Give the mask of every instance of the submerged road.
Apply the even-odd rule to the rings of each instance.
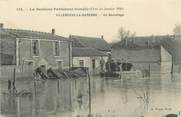
[[[170,74],[164,73],[166,74],[151,75],[150,79],[138,77],[139,78],[133,78],[125,77],[121,79],[110,79],[106,80],[99,77],[91,77],[91,82],[92,114],[96,117],[142,117],[140,116],[149,117],[161,117],[166,114],[170,113],[174,113],[179,114],[181,111],[181,75],[175,73],[172,79]],[[16,84],[18,92],[23,94],[16,97],[17,96],[9,96],[4,92],[8,92],[7,87],[7,80],[0,80],[1,93],[0,94],[1,114],[0,116],[5,117],[45,117],[78,117],[79,114],[82,117],[86,117],[88,114],[88,108],[89,110],[88,101],[89,100],[88,93],[88,80],[85,78],[76,79],[44,80],[34,82],[31,78],[29,79],[17,79]]]

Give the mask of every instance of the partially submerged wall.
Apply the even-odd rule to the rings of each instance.
[[[129,62],[133,64],[133,69],[138,70],[144,71],[145,70],[149,70],[150,68],[151,74],[159,74],[160,72],[160,65],[161,53],[160,48],[153,48],[137,49],[133,49],[117,48],[115,49],[113,48],[111,53],[112,59],[116,60],[114,61],[125,62]]]
[[[18,78],[32,78],[33,76],[33,71],[32,66],[27,65],[25,66],[20,66],[18,67],[14,65],[4,65],[6,66],[1,66],[0,69],[0,73],[1,79],[5,79],[3,78],[9,79],[13,79],[14,75],[13,76],[14,72],[14,68],[15,70],[15,77]]]
[[[114,49],[113,47],[111,55],[114,60],[126,61],[139,62],[159,62],[160,60],[160,48],[153,48],[137,49],[130,49],[120,48],[116,49],[118,48]]]
[[[86,56],[88,57],[73,57],[73,67],[80,67],[79,61],[82,60],[84,61],[84,67],[88,67],[91,74],[96,74],[100,73],[101,68],[100,67],[100,63],[101,57],[99,56],[94,56],[90,57]],[[92,61],[94,58],[95,62],[95,69],[93,69]],[[104,59],[105,63],[106,62],[108,57],[106,56],[102,58]]]

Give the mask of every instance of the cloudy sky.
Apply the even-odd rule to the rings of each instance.
[[[57,34],[67,37],[70,34],[95,37],[99,36],[104,35],[104,38],[108,41],[116,40],[118,35],[118,30],[121,26],[132,31],[137,33],[135,34],[139,36],[147,35],[172,34],[175,24],[181,23],[181,0],[0,0],[0,22],[3,23],[6,28],[27,29],[50,32],[51,28],[55,28]],[[120,12],[126,15],[122,17],[57,17],[54,15],[58,12],[52,12],[48,11],[44,12],[31,12],[27,10],[22,12],[15,10],[22,7],[23,9],[36,8],[65,8],[72,7],[76,8],[81,7],[94,7],[98,8],[107,7],[107,8],[112,7],[116,8],[118,7],[122,7],[125,9]]]

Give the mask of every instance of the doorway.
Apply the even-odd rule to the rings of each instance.
[[[92,59],[92,66],[93,70],[94,70],[96,66],[95,61],[95,59]]]

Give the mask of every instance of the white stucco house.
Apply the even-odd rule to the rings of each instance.
[[[99,74],[101,70],[100,63],[101,59],[103,58],[105,62],[107,61],[108,57],[108,53],[111,52],[111,49],[109,45],[103,38],[103,36],[101,36],[101,38],[86,37],[80,36],[74,36],[74,35],[69,37],[72,41],[72,58],[73,67],[88,67],[89,69],[90,74],[93,75]]]

